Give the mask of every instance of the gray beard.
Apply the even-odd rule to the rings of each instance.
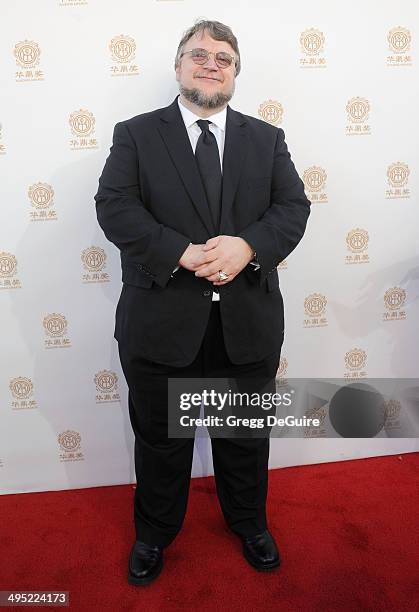
[[[219,92],[212,95],[207,95],[198,89],[195,88],[191,89],[186,88],[180,84],[179,89],[181,94],[189,101],[197,106],[207,109],[215,109],[226,106],[233,96],[234,90],[234,86],[229,94],[225,94]]]

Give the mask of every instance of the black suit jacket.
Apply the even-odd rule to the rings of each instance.
[[[215,233],[195,158],[176,98],[170,106],[137,116],[115,125],[112,146],[99,181],[99,188],[95,197],[98,221],[108,239],[120,249],[123,286],[116,313],[115,338],[132,353],[156,362],[184,367],[194,360],[201,345],[211,310],[212,283],[183,268],[171,274],[189,243],[205,243]],[[260,269],[256,271],[250,264],[230,282],[220,288],[220,307],[226,350],[232,362],[239,364],[260,360],[281,348],[284,329],[283,304],[276,267],[297,245],[304,233],[311,206],[286,146],[283,130],[233,110],[228,105],[223,160],[223,183],[220,233],[243,237],[256,251]]]

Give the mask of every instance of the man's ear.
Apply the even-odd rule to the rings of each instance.
[[[175,69],[175,76],[177,81],[179,81],[179,76],[180,68],[178,65]]]

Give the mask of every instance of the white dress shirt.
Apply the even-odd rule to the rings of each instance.
[[[224,109],[206,118],[206,120],[210,122],[209,129],[215,136],[217,143],[220,159],[221,172],[222,172],[223,156],[224,149],[227,108],[225,107]],[[195,153],[197,142],[200,135],[202,133],[201,129],[197,123],[201,118],[183,105],[178,96],[178,104],[193,151]],[[218,301],[220,298],[220,294],[214,291],[212,295],[212,301]],[[255,264],[255,270],[259,268],[259,264]],[[180,268],[177,266],[174,271],[175,272]]]

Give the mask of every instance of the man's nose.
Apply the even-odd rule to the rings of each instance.
[[[203,67],[218,71],[219,69],[215,61],[215,57],[213,54],[209,54],[208,59],[205,63]]]

